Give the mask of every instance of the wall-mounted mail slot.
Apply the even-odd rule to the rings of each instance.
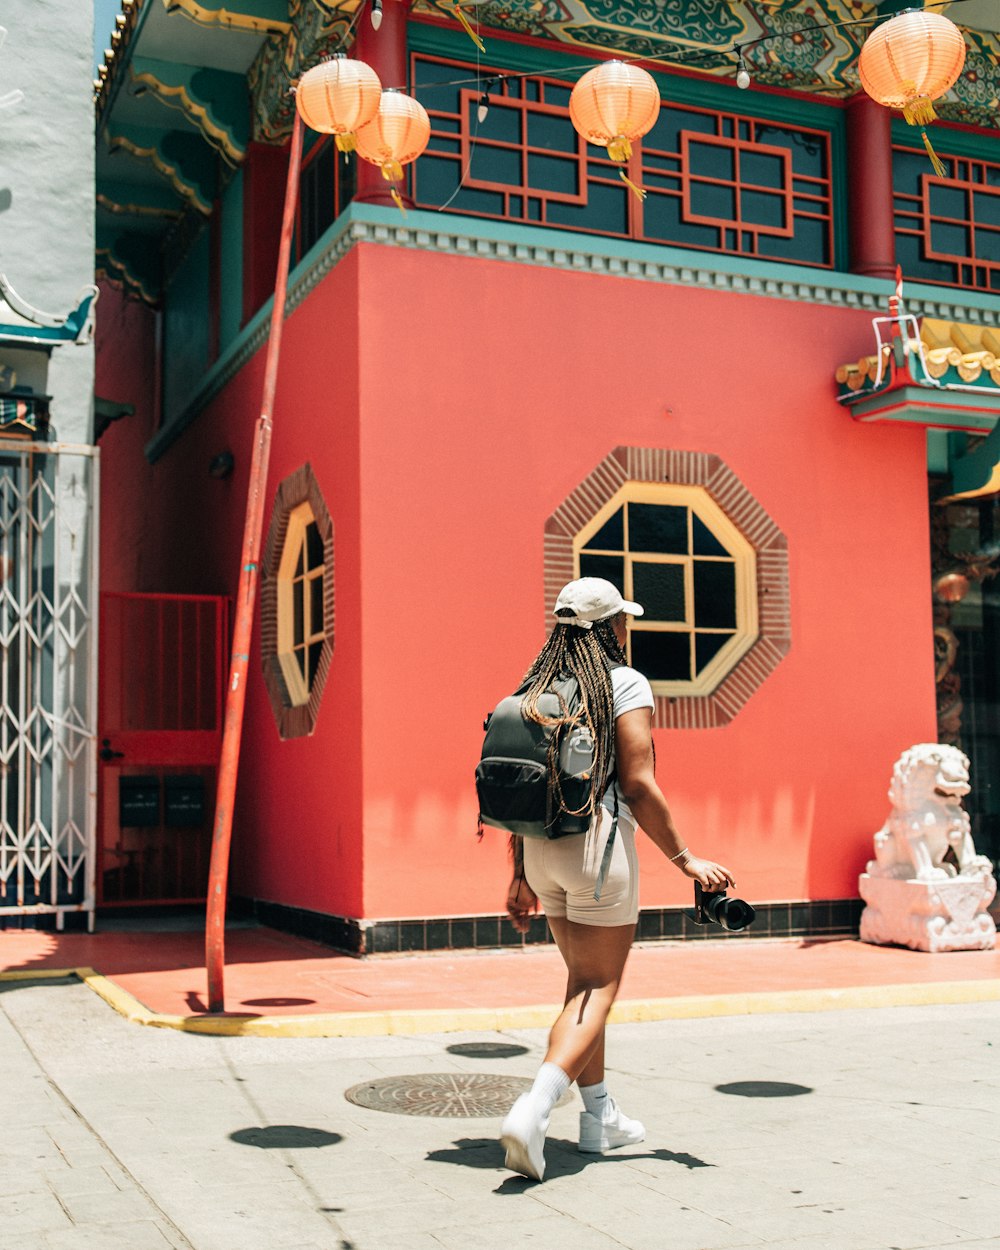
[[[169,775],[164,778],[165,802],[165,826],[175,828],[186,828],[201,827],[204,821],[205,809],[204,778],[199,775]]]
[[[157,776],[135,775],[121,775],[119,779],[119,824],[121,828],[136,827],[154,827],[160,825],[160,780]]]

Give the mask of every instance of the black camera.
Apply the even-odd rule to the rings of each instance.
[[[700,925],[714,923],[728,931],[739,931],[748,927],[754,921],[756,913],[754,907],[742,899],[728,897],[725,889],[712,892],[705,891],[697,880],[694,884],[695,908],[693,919]]]

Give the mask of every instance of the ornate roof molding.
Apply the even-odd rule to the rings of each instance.
[[[128,67],[133,90],[144,88],[153,92],[163,104],[182,113],[212,146],[216,148],[231,165],[243,161],[249,136],[246,81],[243,75],[228,73],[135,56]]]
[[[176,131],[158,132],[121,124],[108,127],[107,140],[111,153],[120,148],[138,157],[148,160],[182,198],[206,216],[211,214],[215,191],[216,174],[202,140],[193,134],[184,134]]]

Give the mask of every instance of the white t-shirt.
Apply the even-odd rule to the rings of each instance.
[[[613,713],[615,720],[626,712],[640,708],[655,708],[655,702],[650,683],[641,673],[627,666],[612,669],[613,698]],[[619,817],[623,817],[635,824],[635,819],[625,800],[620,786],[616,781],[615,785],[618,789]],[[609,786],[601,802],[612,811],[614,803],[614,786]]]

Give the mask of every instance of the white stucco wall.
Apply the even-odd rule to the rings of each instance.
[[[0,23],[8,32],[0,53],[0,97],[17,87],[25,93],[23,101],[0,111],[0,267],[21,298],[47,313],[64,315],[77,305],[82,287],[94,280],[94,215],[93,0],[2,0]],[[45,372],[42,359],[17,352],[19,381],[51,393],[53,436],[62,441],[84,442],[91,439],[94,358],[92,345],[56,347]],[[0,346],[0,364],[9,355]],[[38,369],[48,374],[40,383]]]

